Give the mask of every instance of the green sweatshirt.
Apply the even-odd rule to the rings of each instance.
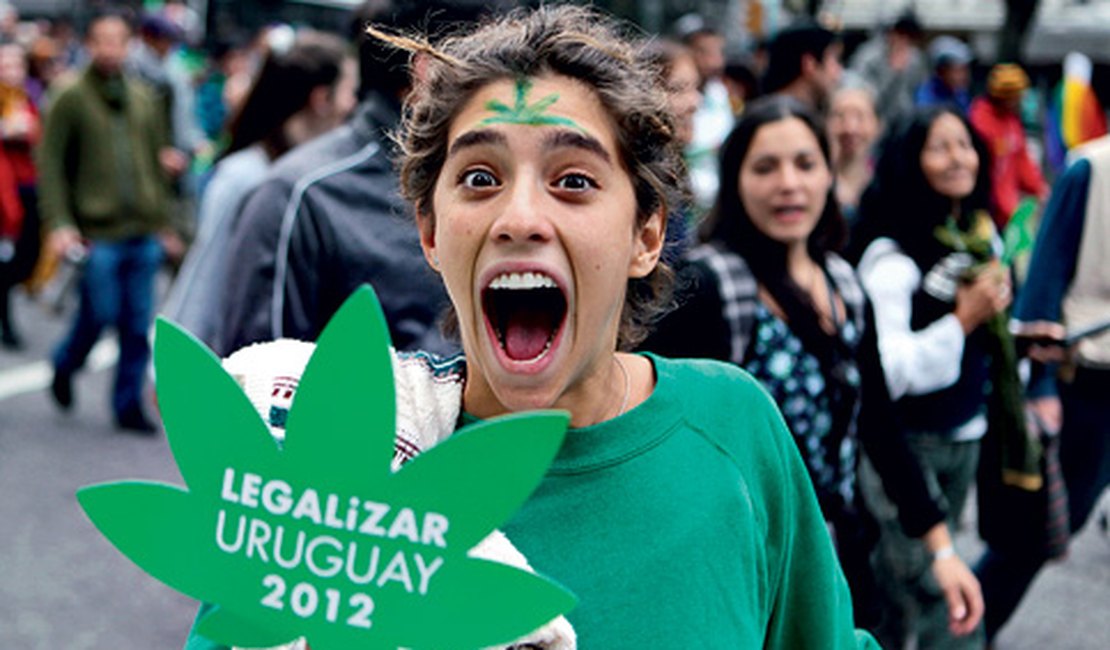
[[[578,634],[578,648],[650,648],[658,650],[765,648],[832,650],[876,646],[868,635],[854,633],[849,593],[804,466],[775,404],[751,377],[734,366],[711,361],[671,360],[650,355],[658,382],[649,400],[622,416],[591,427],[571,430],[547,476],[519,513],[503,530],[536,570],[561,582],[580,598],[579,606],[567,616]]]
[[[114,240],[156,232],[168,224],[168,182],[159,165],[159,151],[167,145],[163,121],[156,104],[144,87],[132,80],[106,78],[90,67],[74,83],[60,91],[46,117],[42,140],[37,151],[40,205],[46,230],[75,225],[86,238]]]

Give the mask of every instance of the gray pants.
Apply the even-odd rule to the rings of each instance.
[[[921,650],[939,649],[948,650],[981,649],[984,645],[982,627],[966,637],[953,637],[948,630],[947,604],[930,570],[931,558],[923,542],[905,535],[897,518],[897,509],[884,492],[879,474],[865,457],[860,469],[859,480],[866,503],[880,524],[881,537],[873,559],[883,610],[881,623],[874,633],[881,645],[888,650],[902,650],[910,641]],[[908,433],[909,444],[919,459],[931,492],[947,510],[950,530],[955,530],[966,502],[969,489],[975,478],[979,454],[979,441],[953,442],[945,433]]]

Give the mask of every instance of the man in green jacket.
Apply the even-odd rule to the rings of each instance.
[[[92,19],[85,39],[91,62],[75,82],[60,91],[46,119],[39,156],[41,210],[48,235],[47,245],[60,258],[84,257],[85,263],[80,285],[80,304],[72,327],[55,352],[51,393],[60,407],[68,410],[73,402],[72,379],[106,326],[116,326],[120,350],[113,399],[116,422],[121,429],[153,433],[154,428],[142,409],[144,375],[150,353],[147,335],[153,315],[154,279],[163,257],[163,233],[168,232],[167,175],[173,168],[165,154],[168,145],[162,116],[145,88],[122,74],[132,30],[123,13],[103,12]]]

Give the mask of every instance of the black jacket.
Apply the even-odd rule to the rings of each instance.
[[[216,352],[224,356],[248,344],[285,337],[314,341],[333,314],[354,289],[366,282],[375,288],[389,325],[393,345],[399,349],[422,349],[440,353],[451,353],[457,347],[444,341],[435,324],[448,301],[440,279],[428,268],[421,251],[417,229],[410,210],[400,196],[388,133],[399,121],[398,104],[371,94],[346,124],[291,151],[277,161],[266,179],[245,203],[233,230],[232,254],[223,302],[223,321],[216,337]]]

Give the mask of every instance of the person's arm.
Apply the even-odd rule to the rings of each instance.
[[[196,117],[196,101],[195,92],[187,72],[179,61],[173,61],[168,74],[173,94],[172,113],[171,117],[173,129],[173,146],[191,157],[197,150],[204,139]]]
[[[222,293],[234,255],[230,247],[233,224],[253,186],[257,183],[262,171],[249,169],[230,157],[219,165],[201,196],[197,213],[198,230],[195,238],[170,289],[163,306],[163,314],[185,328],[210,347],[216,347],[218,343],[215,338],[220,326]]]
[[[890,239],[879,239],[872,243],[865,252],[859,265],[860,279],[874,307],[878,344],[882,366],[891,398],[896,400],[905,395],[927,394],[951,385],[959,378],[965,335],[963,326],[955,313],[950,313],[919,330],[911,329],[912,297],[921,281],[921,273],[912,259],[900,252]]]
[[[1052,195],[1045,208],[1038,231],[1026,280],[1015,303],[1013,318],[1023,324],[1041,321],[1060,322],[1063,299],[1074,277],[1082,233],[1090,183],[1091,167],[1089,161],[1080,159],[1069,167],[1055,184]]]
[[[77,230],[76,220],[71,210],[71,196],[70,179],[67,172],[67,156],[77,153],[73,92],[62,91],[49,112],[43,128],[42,140],[36,150],[36,161],[41,218],[46,232],[66,228]]]
[[[1080,246],[1090,184],[1091,164],[1085,159],[1081,159],[1070,165],[1057,181],[1042,216],[1026,280],[1015,301],[1013,319],[1018,335],[1050,329],[1058,329],[1062,316],[1062,302],[1074,277]],[[1034,408],[1043,399],[1056,400],[1055,374],[1053,367],[1034,362],[1027,393],[1034,402]],[[1044,406],[1046,416],[1051,417],[1050,411],[1059,409],[1057,403]]]
[[[226,356],[244,346],[255,342],[273,340],[277,335],[272,318],[273,299],[275,288],[275,268],[282,221],[290,196],[290,185],[282,179],[271,178],[260,185],[245,202],[232,227],[230,250],[235,252],[235,259],[229,266],[220,303],[221,318],[214,340],[214,351],[221,356]]]
[[[948,605],[950,628],[954,634],[962,636],[975,629],[984,612],[980,583],[961,558],[953,552],[947,525],[945,508],[933,497],[918,459],[908,444],[887,390],[878,358],[877,342],[874,332],[872,310],[868,303],[865,321],[865,328],[858,358],[861,377],[861,404],[858,429],[862,445],[881,479],[884,491],[897,507],[900,525],[908,537],[921,539],[934,558],[931,569]]]
[[[17,183],[14,170],[6,153],[0,149],[0,238],[16,239],[21,229],[24,217],[24,209],[19,197]]]
[[[903,531],[911,538],[921,537],[946,518],[945,508],[932,496],[919,461],[908,444],[885,381],[880,361],[871,305],[867,304],[863,337],[859,349],[858,359],[861,382],[861,396],[858,429],[861,444],[882,480],[884,490],[898,508],[898,515]]]
[[[941,590],[947,604],[949,631],[956,636],[966,636],[977,628],[984,614],[985,607],[980,583],[961,558],[956,554],[946,522],[941,521],[930,529],[922,538],[928,552],[932,559],[929,569]]]

